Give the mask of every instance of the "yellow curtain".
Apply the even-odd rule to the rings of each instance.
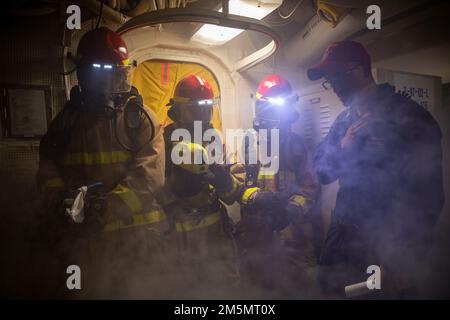
[[[139,91],[143,98],[145,105],[152,109],[157,115],[160,121],[165,125],[172,123],[171,119],[167,115],[168,108],[166,105],[173,96],[176,85],[178,82],[188,75],[193,74],[203,78],[209,82],[213,89],[215,98],[220,98],[220,94],[219,87],[213,74],[207,69],[200,65],[192,63],[177,62],[161,60],[150,60],[139,64],[133,73],[132,83]],[[221,130],[221,125],[220,106],[216,105],[213,109],[212,123],[215,129]]]

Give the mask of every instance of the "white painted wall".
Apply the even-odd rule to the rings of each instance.
[[[374,62],[374,67],[378,67],[388,69],[414,73],[418,73],[428,75],[432,75],[442,77],[442,82],[446,83],[450,82],[450,43],[445,43],[440,45],[422,49],[417,51],[409,52],[407,54],[391,57],[390,58]]]

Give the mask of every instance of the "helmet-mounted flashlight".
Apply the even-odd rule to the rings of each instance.
[[[278,98],[268,98],[268,102],[274,105],[280,106],[285,104],[285,99],[281,97],[276,97]]]
[[[171,106],[179,104],[193,106],[212,106],[219,103],[219,99],[218,98],[214,99],[207,99],[191,101],[185,101],[187,102],[182,101],[178,101],[178,99],[171,98],[167,104],[165,105],[167,106]]]
[[[262,97],[257,100],[264,101],[265,101],[272,105],[277,106],[282,106],[288,103],[294,103],[298,101],[298,95],[295,94],[287,97],[267,97],[269,98]]]

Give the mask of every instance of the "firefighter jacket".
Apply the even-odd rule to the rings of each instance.
[[[175,165],[171,160],[171,151],[176,142],[171,142],[171,134],[177,128],[176,124],[170,124],[164,131],[166,150],[166,184],[159,200],[172,224],[172,229],[176,244],[176,249],[179,262],[177,266],[180,272],[185,277],[179,281],[185,284],[187,297],[193,297],[207,287],[216,286],[214,292],[221,295],[221,289],[237,283],[239,279],[239,275],[237,263],[237,253],[232,232],[233,224],[227,213],[226,209],[220,200],[219,195],[215,187],[206,181],[204,177],[186,171]]]
[[[162,130],[155,116],[151,111],[147,110],[153,124],[143,120],[136,137],[145,145],[135,152],[125,149],[119,142],[118,137],[130,145],[131,135],[127,133],[124,123],[124,114],[119,107],[116,111],[116,119],[112,122],[112,115],[81,102],[80,97],[74,96],[52,122],[48,131],[42,139],[40,147],[40,160],[38,176],[38,183],[43,193],[48,193],[63,190],[66,196],[68,192],[75,190],[82,186],[102,182],[104,186],[104,197],[107,204],[106,213],[101,218],[105,221],[104,231],[112,231],[162,220],[162,215],[155,200],[155,194],[162,188],[164,181],[164,144]]]
[[[319,215],[316,208],[316,199],[320,188],[314,174],[310,169],[307,149],[301,137],[291,132],[280,141],[279,155],[272,155],[279,157],[279,171],[270,171],[267,166],[264,171],[261,164],[234,164],[230,170],[233,180],[232,187],[221,192],[221,197],[226,203],[230,204],[236,201],[241,205],[241,218],[237,224],[235,234],[240,256],[243,291],[256,286],[263,299],[310,298],[308,290],[301,291],[297,288],[312,288],[315,277],[314,272],[317,252],[315,246],[320,240]],[[253,199],[261,192],[271,192],[279,196],[259,207]],[[290,213],[286,214],[289,206]]]
[[[242,224],[247,224],[245,220],[250,219],[248,224],[256,226],[247,228],[255,231],[254,238],[257,243],[264,243],[271,240],[274,231],[278,231],[282,238],[288,242],[294,242],[304,238],[300,229],[302,224],[309,219],[312,209],[315,205],[319,190],[319,186],[316,177],[310,169],[308,153],[302,138],[294,133],[290,132],[284,141],[281,141],[279,151],[279,172],[272,172],[268,170],[261,170],[261,164],[250,165],[235,164],[230,170],[233,177],[233,188],[221,194],[225,202],[230,203],[237,200],[241,205]],[[275,208],[270,206],[266,208],[255,208],[250,203],[251,196],[260,191],[278,192],[282,195],[279,203],[274,203]],[[288,204],[294,209],[294,215],[288,217],[284,215],[284,209]],[[275,221],[276,226],[272,225],[273,220],[267,217],[264,211],[271,211],[272,215],[278,216],[281,220]]]
[[[59,234],[57,246],[60,254],[59,259],[78,264],[84,271],[85,284],[83,293],[95,288],[94,297],[111,297],[106,295],[127,288],[131,290],[127,296],[133,292],[145,292],[141,290],[132,290],[122,283],[108,291],[105,284],[101,284],[101,277],[109,277],[105,282],[109,285],[113,285],[111,278],[113,274],[119,279],[127,279],[127,286],[133,282],[142,283],[142,278],[149,274],[148,270],[158,274],[150,265],[157,263],[161,240],[160,235],[168,230],[168,223],[156,200],[155,195],[163,186],[165,161],[163,131],[152,111],[146,109],[149,119],[141,112],[137,122],[135,116],[128,124],[125,105],[133,99],[140,99],[136,90],[128,96],[123,96],[114,109],[99,108],[84,101],[79,89],[75,86],[71,92],[71,99],[52,122],[40,145],[40,160],[37,180],[46,202],[41,213],[42,219],[47,221],[45,234]],[[61,208],[61,202],[79,187],[102,182],[104,187],[94,196],[96,200],[100,199],[104,207],[99,212],[95,208],[85,209],[85,220],[80,224],[71,223]],[[88,274],[90,269],[91,281],[87,280]],[[143,272],[139,276],[138,268]]]

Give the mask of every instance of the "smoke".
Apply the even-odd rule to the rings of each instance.
[[[365,269],[372,264],[381,266],[383,275],[384,298],[420,297],[425,288],[433,286],[426,281],[430,276],[429,254],[433,244],[433,231],[444,203],[442,172],[441,134],[438,125],[429,113],[406,97],[391,94],[388,87],[380,86],[380,97],[371,115],[352,122],[351,118],[343,114],[339,116],[325,141],[319,147],[315,162],[316,169],[325,184],[338,179],[340,185],[331,228],[329,232],[322,257],[322,263],[332,267],[343,261],[346,268],[334,271],[334,277],[330,277],[325,281],[331,286],[335,283],[346,281],[365,281]],[[343,148],[340,142],[344,140],[351,141]],[[341,277],[348,272],[347,279]],[[438,276],[446,278],[444,273]]]
[[[180,249],[180,239],[174,239],[175,233],[171,233],[165,236],[147,228],[122,231],[113,234],[79,241],[75,244],[61,243],[49,254],[36,256],[33,265],[43,267],[34,274],[40,274],[38,290],[31,295],[34,297],[68,299],[247,299],[291,299],[320,298],[320,292],[315,283],[317,269],[312,251],[306,254],[300,250],[289,249],[283,250],[279,244],[247,252],[238,258],[226,237],[214,243],[189,243],[195,247]],[[80,265],[82,290],[68,290],[66,286],[66,267],[71,264]],[[264,279],[253,276],[262,273]]]

